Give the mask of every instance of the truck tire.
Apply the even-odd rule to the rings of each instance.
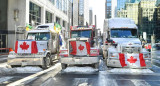
[[[50,67],[51,66],[51,62],[50,55],[48,53],[47,56],[43,59],[44,63],[45,64],[41,67],[44,69],[46,69]]]
[[[67,65],[68,64],[65,64],[61,63],[61,65],[62,69],[66,69]]]

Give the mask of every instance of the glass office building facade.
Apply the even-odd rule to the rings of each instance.
[[[106,4],[105,9],[105,18],[111,18],[111,0],[106,0],[105,6]]]

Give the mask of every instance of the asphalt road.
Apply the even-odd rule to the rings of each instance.
[[[32,75],[34,73],[16,73],[16,74],[2,75],[0,77],[0,86],[6,86],[8,84],[16,81],[28,76]]]
[[[127,74],[115,73],[111,73],[106,70],[109,70],[113,68],[107,68],[104,62],[102,61],[101,61],[99,69],[101,70],[99,72],[97,71],[90,73],[71,72],[66,72],[63,70],[59,72],[59,73],[54,76],[51,75],[53,75],[53,71],[47,73],[39,77],[35,80],[34,81],[27,84],[25,85],[28,86],[40,86],[38,85],[45,86],[160,86],[160,72],[155,70],[160,70],[160,68],[156,68],[150,69],[155,72],[154,73],[148,74]],[[45,79],[44,78],[44,77],[49,77]]]
[[[99,71],[89,72],[91,73],[85,72],[86,73],[76,72],[67,72],[63,70],[61,70],[59,66],[57,68],[47,72],[39,76],[37,76],[31,80],[25,82],[24,85],[27,86],[65,86],[160,86],[160,68],[156,66],[154,66],[150,69],[155,73],[145,74],[129,74],[113,73],[107,71],[113,69],[111,68],[107,68],[104,61],[101,60],[100,62]],[[34,73],[20,73],[22,74],[18,74],[4,75],[6,76],[1,75],[0,78],[0,86],[4,86],[8,84],[24,78],[33,74]],[[57,73],[54,72],[56,71]]]
[[[160,75],[135,75],[119,74],[107,74],[102,71],[98,73],[88,74],[72,74],[60,73],[58,74],[50,80],[50,83],[52,83],[52,86],[160,86]]]

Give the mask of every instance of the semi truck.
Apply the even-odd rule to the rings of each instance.
[[[140,40],[138,37],[138,28],[132,19],[126,18],[111,18],[109,19],[105,19],[104,22],[104,26],[103,33],[104,31],[103,38],[103,57],[106,61],[108,67],[120,67],[137,68],[147,68],[152,66],[151,62],[151,58],[149,53],[146,49],[142,48],[142,45]]]
[[[62,65],[62,69],[64,69],[69,65],[88,65],[88,64],[92,65],[96,68],[98,68],[99,64],[99,60],[98,56],[99,54],[99,50],[97,46],[96,44],[95,46],[94,40],[96,36],[95,35],[95,29],[96,29],[94,25],[90,26],[71,26],[70,29],[70,38],[68,38],[68,45],[67,49],[61,49],[60,52],[60,61]]]
[[[58,58],[56,53],[59,53],[59,33],[57,33],[54,29],[54,23],[49,23],[45,24],[39,25],[34,29],[29,31],[27,33],[26,39],[22,40],[17,40],[15,44],[15,50],[10,52],[8,56],[8,65],[12,66],[10,67],[27,66],[39,66],[45,69],[50,67],[53,63],[53,60],[57,60],[60,58]]]

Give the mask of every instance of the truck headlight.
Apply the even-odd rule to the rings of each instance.
[[[43,55],[45,53],[43,52],[38,52],[37,55]]]

